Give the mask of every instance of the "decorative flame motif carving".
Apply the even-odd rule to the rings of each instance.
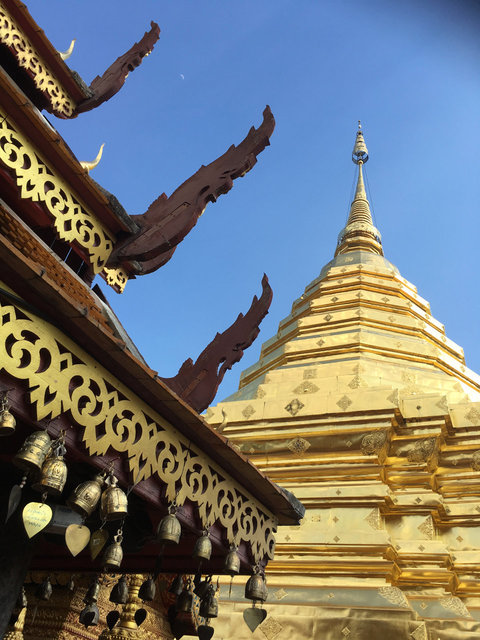
[[[212,460],[135,395],[109,372],[54,326],[39,318],[10,304],[0,303],[0,362],[4,371],[16,379],[27,382],[36,420],[54,418],[68,411],[74,423],[83,429],[82,440],[89,454],[101,456],[111,447],[115,451],[126,456],[132,476],[138,482],[155,474],[166,487],[166,499],[181,505],[188,500],[197,505],[200,520],[204,529],[217,521],[225,528],[228,542],[237,545],[241,539],[249,543],[256,562],[273,555],[276,520],[251,496]]]
[[[113,247],[113,241],[101,224],[87,209],[62,178],[54,173],[25,137],[14,128],[13,124],[7,121],[5,114],[0,111],[0,162],[15,174],[21,197],[42,203],[54,219],[55,228],[61,239],[70,242],[75,242],[86,250],[95,273],[101,272]]]
[[[244,176],[255,165],[257,157],[269,143],[269,138],[274,131],[275,121],[268,105],[263,113],[264,119],[258,130],[252,127],[246,137],[237,147],[232,145],[227,152],[207,166],[203,166],[179,187],[171,196],[161,195],[152,203],[144,214],[131,216],[132,220],[140,227],[140,231],[133,237],[126,239],[123,244],[116,246],[110,260],[111,265],[127,260],[134,260],[142,263],[142,269],[137,272],[139,275],[149,273],[159,268],[171,258],[176,247],[191,230],[209,202],[215,202],[219,196],[228,192],[233,186],[233,182],[236,178]]]
[[[371,433],[366,434],[362,439],[361,444],[361,450],[364,455],[372,455],[378,453],[382,448],[386,441],[386,432],[382,430],[378,430]]]
[[[251,345],[259,333],[259,325],[268,312],[273,294],[266,275],[262,279],[262,294],[259,300],[255,295],[250,308],[246,315],[240,314],[232,325],[222,333],[217,333],[213,341],[207,346],[194,363],[190,358],[183,363],[176,377],[162,379],[172,390],[199,412],[203,411],[213,400],[226,371],[242,359],[244,349]]]
[[[50,69],[44,62],[30,41],[25,35],[6,8],[0,4],[0,42],[8,46],[17,59],[20,66],[24,68],[33,79],[36,87],[45,94],[51,106],[51,111],[61,118],[69,118],[74,115],[75,103]]]
[[[79,104],[76,110],[76,114],[91,110],[97,107],[111,98],[121,89],[129,73],[141,64],[143,58],[151,52],[160,35],[160,30],[159,25],[152,21],[150,31],[146,32],[140,41],[132,46],[126,53],[121,56],[104,72],[102,76],[97,76],[89,86],[92,96]]]
[[[435,438],[428,438],[417,441],[412,449],[408,453],[408,462],[426,462],[431,456],[434,453],[435,449],[436,442]]]

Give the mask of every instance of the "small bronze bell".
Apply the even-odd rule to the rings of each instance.
[[[103,559],[103,565],[106,570],[113,570],[118,569],[121,565],[123,558],[123,552],[121,544],[123,538],[120,531],[114,538],[114,543],[108,546],[105,552]]]
[[[79,622],[87,628],[90,626],[97,626],[99,619],[99,610],[96,604],[93,603],[86,606],[81,612],[79,616]]]
[[[15,431],[16,421],[14,417],[9,410],[5,408],[0,413],[0,437],[12,435]]]
[[[128,587],[125,576],[122,576],[118,582],[114,586],[110,594],[109,600],[115,604],[126,604],[128,597]]]
[[[106,483],[109,485],[105,491],[104,490],[101,496],[101,516],[103,520],[112,521],[122,519],[128,515],[128,502],[127,497],[123,490],[117,486],[117,478],[111,474]]]
[[[201,601],[199,609],[199,615],[207,619],[214,618],[218,617],[218,601],[215,596],[213,586],[212,588],[204,599]]]
[[[240,570],[240,559],[236,550],[236,548],[232,548],[227,555],[225,560],[224,567],[225,572],[232,577],[238,574]]]
[[[181,526],[179,521],[175,514],[171,513],[163,518],[160,522],[157,529],[157,542],[161,544],[178,544],[181,536]]]
[[[68,470],[65,462],[63,456],[66,451],[64,446],[61,443],[56,449],[54,455],[47,458],[42,467],[40,478],[32,487],[35,491],[46,492],[50,495],[55,496],[59,496],[62,492],[66,483]]]
[[[209,590],[210,585],[211,587],[212,576],[208,576],[205,580],[200,582],[199,584],[195,586],[194,591],[195,595],[196,595],[201,599],[205,598]]]
[[[67,501],[68,506],[77,513],[79,513],[85,518],[91,515],[100,500],[104,478],[103,474],[98,474],[92,479],[82,483],[77,486]]]
[[[176,605],[176,609],[178,612],[187,613],[191,612],[193,608],[193,594],[189,590],[185,589],[180,593],[177,599]]]
[[[148,601],[152,601],[155,597],[156,592],[156,588],[155,583],[152,577],[151,577],[141,584],[138,594],[138,598],[144,602]]]
[[[24,443],[13,459],[14,465],[27,472],[40,471],[51,446],[51,441],[50,437],[46,431],[36,431],[26,438]]]
[[[83,601],[86,605],[92,604],[97,602],[100,591],[100,585],[97,578],[92,583],[84,596]]]
[[[265,581],[262,575],[258,573],[254,573],[248,580],[245,586],[245,598],[255,601],[259,601],[263,602],[267,599],[268,593]]]
[[[49,577],[47,577],[37,588],[35,592],[35,597],[40,600],[47,601],[49,600],[52,594],[53,589]]]
[[[212,544],[208,536],[208,533],[206,533],[200,537],[196,541],[195,546],[193,552],[193,557],[203,560],[210,560],[211,555],[212,551]]]
[[[168,590],[169,592],[179,596],[183,589],[183,575],[181,574],[177,574],[177,575],[172,582]]]

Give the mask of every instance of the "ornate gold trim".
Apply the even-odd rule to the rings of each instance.
[[[72,191],[67,183],[49,167],[40,154],[21,133],[16,130],[11,121],[0,110],[0,161],[16,175],[16,182],[22,198],[43,203],[54,219],[55,228],[62,239],[68,242],[75,242],[87,250],[95,273],[102,271],[113,248],[113,240],[101,224]],[[107,274],[107,279],[112,277]]]
[[[103,456],[109,448],[126,455],[133,478],[138,482],[155,474],[166,486],[167,499],[181,505],[188,499],[197,505],[202,525],[206,528],[217,521],[225,528],[228,541],[236,545],[242,540],[250,544],[255,561],[273,557],[277,521],[256,499],[249,494],[215,463],[90,356],[54,326],[32,314],[7,303],[0,302],[0,364],[3,370],[13,377],[28,382],[31,402],[34,406],[37,420],[56,417],[67,411],[78,426],[83,428],[82,440],[90,455]]]
[[[54,112],[68,118],[72,117],[76,104],[48,66],[44,61],[3,4],[0,2],[0,41],[9,47],[15,53],[19,65],[25,69],[32,77],[37,88],[48,96]]]
[[[106,268],[102,269],[105,276],[106,283],[120,293],[124,293],[123,292],[128,281],[128,276],[122,268]]]

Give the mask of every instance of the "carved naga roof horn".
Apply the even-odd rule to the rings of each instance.
[[[171,378],[161,378],[167,385],[194,409],[199,412],[207,408],[213,400],[227,370],[231,369],[233,365],[241,360],[244,350],[250,346],[259,334],[259,325],[268,312],[272,299],[273,293],[265,273],[262,279],[262,294],[259,299],[255,295],[248,311],[244,316],[241,312],[234,323],[222,333],[217,333],[214,339],[200,354],[195,363],[189,358],[182,364],[177,375]]]
[[[109,259],[109,266],[116,266],[126,262],[130,262],[129,272],[133,269],[138,276],[149,273],[159,268],[171,258],[176,247],[195,225],[200,216],[209,202],[215,202],[219,196],[228,192],[233,186],[233,182],[236,178],[244,176],[256,163],[258,155],[270,144],[269,139],[275,127],[275,120],[268,104],[263,113],[263,122],[256,130],[253,126],[243,141],[237,146],[233,145],[221,156],[206,166],[202,167],[182,184],[168,197],[163,193],[150,205],[144,214],[130,216],[132,220],[139,226],[139,232],[117,244]]]

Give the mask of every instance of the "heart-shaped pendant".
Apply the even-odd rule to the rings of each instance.
[[[100,528],[91,534],[89,545],[90,552],[92,560],[96,558],[101,551],[105,545],[108,539],[108,532]]]
[[[71,524],[66,528],[65,535],[65,539],[67,547],[73,556],[78,555],[89,543],[91,535],[89,528],[83,525]]]
[[[37,534],[47,526],[51,520],[53,515],[52,510],[47,504],[35,502],[30,502],[24,507],[22,515],[25,529],[28,536],[30,538]]]
[[[117,610],[112,610],[107,614],[106,618],[106,622],[109,629],[112,630],[115,625],[118,621],[120,617],[120,612]]]
[[[147,616],[147,611],[143,608],[139,608],[141,609],[136,610],[134,616],[135,621],[138,627],[139,626],[145,621],[145,620]]]
[[[210,640],[212,637],[214,633],[214,628],[203,624],[198,627],[198,636],[200,640]]]
[[[244,620],[251,631],[253,633],[258,626],[264,621],[267,615],[267,611],[265,609],[257,608],[247,608],[243,613]]]

